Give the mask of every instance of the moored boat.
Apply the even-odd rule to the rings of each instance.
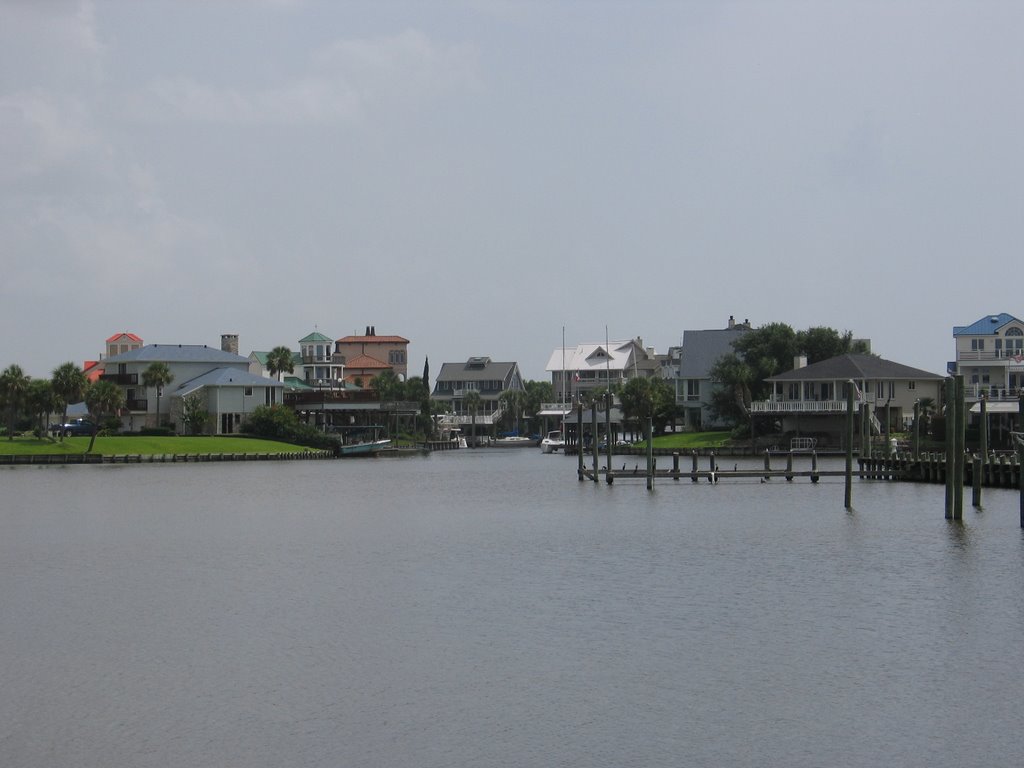
[[[560,430],[556,430],[548,433],[541,441],[542,452],[546,454],[556,452],[560,450],[564,450],[565,444],[564,436]]]

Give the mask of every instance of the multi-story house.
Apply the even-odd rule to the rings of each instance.
[[[726,329],[696,330],[684,331],[676,382],[676,404],[681,407],[684,418],[684,428],[694,430],[725,426],[724,422],[714,416],[710,408],[715,383],[711,377],[711,370],[720,357],[734,352],[733,343],[751,328],[748,322],[736,323],[731,316]]]
[[[552,352],[545,370],[550,372],[555,396],[560,403],[571,403],[578,394],[590,390],[616,387],[631,378],[660,375],[661,363],[652,349],[644,347],[641,338],[622,341],[581,344],[574,347],[559,347]]]
[[[207,430],[215,434],[230,434],[238,431],[245,417],[260,405],[270,405],[282,402],[283,383],[249,373],[250,360],[226,349],[213,348],[203,345],[149,344],[109,357],[104,361],[105,371],[101,378],[121,386],[125,394],[125,408],[121,414],[122,428],[130,431],[157,425],[157,408],[174,422],[181,412],[183,396],[199,393],[210,416]],[[143,373],[154,361],[166,364],[173,378],[159,393],[159,407],[157,389],[143,385]],[[221,343],[230,349],[231,337],[225,336]],[[177,424],[178,431],[183,431],[179,420]]]
[[[385,370],[391,370],[403,381],[407,378],[408,366],[408,339],[395,335],[377,335],[373,326],[367,326],[365,334],[346,336],[336,340],[333,358],[336,364],[343,365],[345,370],[344,379],[349,382],[360,381],[363,387],[370,387],[373,378]]]
[[[948,364],[949,374],[963,374],[966,386],[966,400],[977,401],[984,395],[991,401],[1016,401],[1024,385],[1024,321],[1005,313],[988,315],[967,326],[954,326],[953,331],[956,359]]]
[[[450,413],[449,422],[456,425],[469,424],[473,416],[466,406],[466,396],[474,391],[480,398],[476,419],[477,425],[490,425],[495,423],[502,415],[501,395],[510,390],[526,391],[517,362],[495,362],[485,356],[469,358],[465,363],[444,363],[436,377],[432,399],[445,404]]]

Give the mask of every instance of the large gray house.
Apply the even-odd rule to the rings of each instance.
[[[173,378],[160,394],[161,421],[170,420],[179,432],[183,431],[180,418],[183,397],[197,392],[203,399],[203,403],[210,416],[206,431],[215,434],[229,434],[237,432],[242,422],[257,406],[282,403],[283,383],[249,373],[250,360],[233,352],[204,345],[151,344],[105,359],[103,379],[123,387],[126,406],[121,415],[123,430],[136,430],[157,425],[157,390],[143,386],[143,373],[154,361],[166,364]]]
[[[724,329],[684,331],[676,386],[676,402],[683,410],[685,428],[695,430],[729,426],[715,417],[710,410],[711,396],[715,385],[709,373],[717,360],[723,356],[734,352],[733,343],[749,330],[749,323],[736,323],[731,316],[728,327]]]

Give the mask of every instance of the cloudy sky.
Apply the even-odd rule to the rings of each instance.
[[[43,377],[64,360],[96,358],[107,335],[131,330],[150,343],[219,343],[221,332],[239,333],[242,353],[295,342],[315,328],[335,338],[366,328],[408,337],[412,370],[478,355],[519,362],[525,376],[538,379],[563,330],[569,344],[638,336],[662,353],[688,329],[724,327],[728,318],[853,330],[884,357],[941,374],[953,353],[952,328],[998,311],[1024,316],[1021,263],[1024,216],[1024,3],[979,0],[595,2],[242,0],[81,2],[0,0],[0,317],[4,330],[0,361]]]

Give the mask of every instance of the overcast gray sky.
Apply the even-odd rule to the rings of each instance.
[[[688,329],[723,328],[728,317],[851,330],[884,357],[941,374],[953,355],[952,328],[998,311],[1023,316],[1020,260],[1024,219],[1024,3],[980,0],[709,2],[333,2],[326,0],[83,2],[0,1],[0,317],[4,330],[0,367],[17,362],[33,376],[46,376],[62,361],[96,358],[109,334],[130,330],[151,343],[219,343],[221,332],[239,333],[242,353],[295,342],[315,328],[335,338],[366,328],[409,337],[411,372],[476,355],[518,361],[526,378],[538,378],[563,332],[569,344],[637,336],[662,353]]]

